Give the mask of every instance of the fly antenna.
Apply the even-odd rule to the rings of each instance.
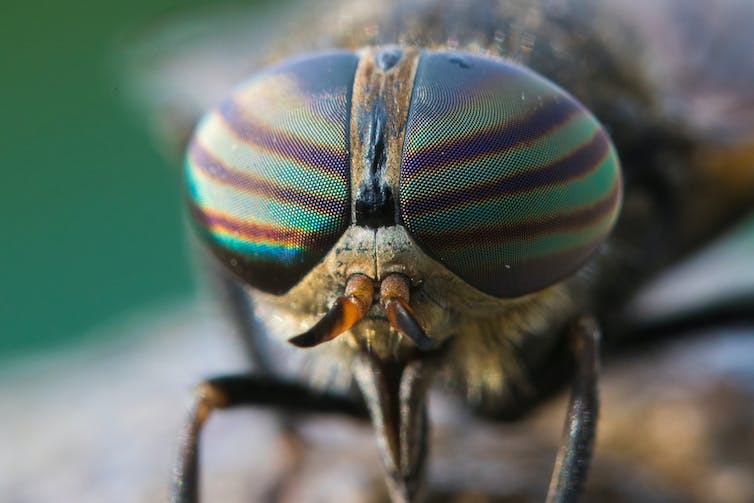
[[[374,295],[374,281],[364,274],[354,274],[348,278],[344,295],[337,298],[327,313],[311,328],[307,331],[290,339],[290,343],[298,347],[307,348],[315,346],[333,339],[349,329],[364,317],[371,307]]]

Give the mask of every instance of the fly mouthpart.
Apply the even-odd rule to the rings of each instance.
[[[363,274],[354,274],[348,278],[344,295],[337,298],[327,313],[309,330],[288,340],[291,344],[303,348],[313,347],[333,339],[348,330],[365,317],[371,308],[375,293],[374,280]],[[391,327],[414,343],[419,350],[426,351],[433,349],[435,345],[433,340],[427,335],[415,317],[409,303],[410,281],[404,274],[394,273],[385,277],[380,284],[380,304]]]

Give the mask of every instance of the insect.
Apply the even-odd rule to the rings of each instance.
[[[381,451],[389,492],[393,501],[417,501],[426,496],[424,473],[428,455],[426,390],[435,384],[459,395],[480,415],[508,420],[521,416],[566,380],[572,380],[572,397],[547,501],[577,501],[586,476],[596,418],[599,325],[608,341],[621,339],[626,330],[620,309],[642,283],[750,206],[753,185],[751,145],[742,140],[751,123],[744,112],[723,131],[727,145],[710,134],[704,142],[693,125],[680,120],[652,87],[640,48],[625,43],[637,35],[594,2],[396,2],[336,24],[334,34],[320,35],[322,50],[283,58],[256,74],[204,118],[189,145],[186,167],[189,203],[197,230],[226,272],[219,272],[260,373],[211,379],[203,385],[185,436],[173,499],[190,502],[197,498],[197,444],[201,426],[212,409],[244,405],[270,405],[311,412],[324,411],[371,417]],[[315,377],[295,372],[303,352]],[[707,92],[703,82],[688,94],[697,98]]]

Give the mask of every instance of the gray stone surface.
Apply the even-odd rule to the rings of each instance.
[[[81,349],[17,363],[0,371],[0,501],[13,503],[65,501],[88,502],[165,501],[178,428],[190,403],[192,386],[204,376],[244,368],[243,355],[214,311],[194,306],[185,306],[157,314],[147,314],[115,327],[104,327],[102,333],[118,332],[114,339]],[[670,501],[750,503],[754,497],[754,332],[747,330],[677,340],[662,349],[605,363],[602,387],[602,417],[588,501]],[[217,414],[207,423],[203,455],[203,492],[208,502],[262,501],[277,487],[280,502],[369,502],[384,500],[379,459],[369,427],[346,420],[324,417],[301,419],[299,443],[281,434],[274,412],[259,410],[243,410]],[[545,405],[524,423],[495,425],[471,418],[454,400],[437,392],[431,396],[432,431],[430,477],[435,501],[499,501],[539,501],[544,495],[565,408],[564,395]]]

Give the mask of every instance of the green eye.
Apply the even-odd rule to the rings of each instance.
[[[617,219],[621,197],[620,169],[614,148],[604,128],[580,103],[554,84],[527,69],[508,62],[462,53],[424,53],[418,65],[406,130],[400,177],[399,205],[402,222],[426,252],[477,289],[498,297],[513,297],[537,291],[575,272],[603,241]]]
[[[191,143],[186,163],[186,175],[193,215],[200,231],[218,256],[252,286],[273,293],[283,293],[292,287],[326,254],[350,223],[350,178],[349,123],[353,82],[358,58],[353,52],[338,51],[319,54],[288,62],[264,72],[242,86],[228,99],[203,119]]]

